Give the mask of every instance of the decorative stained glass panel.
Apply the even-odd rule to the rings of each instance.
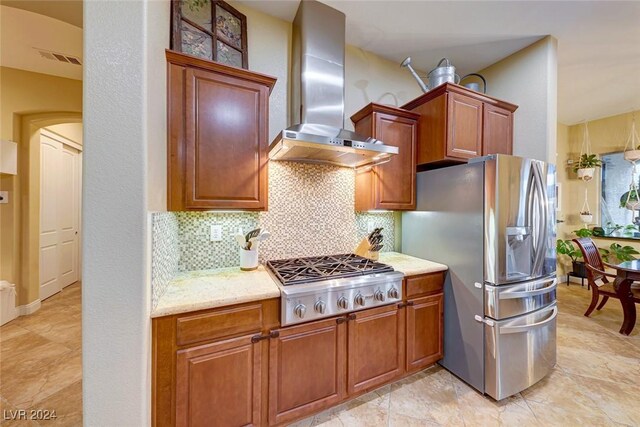
[[[217,61],[225,64],[234,66],[238,67],[242,67],[242,53],[239,51],[225,44],[218,40],[217,43]]]
[[[218,5],[216,5],[216,33],[218,37],[228,44],[238,49],[242,49],[242,28],[240,19],[236,17]]]
[[[212,26],[211,1],[205,1],[183,0],[181,6],[182,17],[187,19],[207,30],[212,31]]]
[[[196,56],[212,60],[213,59],[212,42],[212,37],[184,21],[181,22],[182,41],[182,52]]]

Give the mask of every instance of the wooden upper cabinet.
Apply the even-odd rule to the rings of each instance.
[[[448,98],[447,143],[446,153],[447,157],[459,158],[463,158],[467,159],[480,156],[482,151],[482,126],[483,102],[468,96],[456,93],[449,93]]]
[[[355,131],[364,136],[373,137],[382,141],[387,145],[399,147],[399,153],[391,157],[389,161],[380,165],[364,170],[358,171],[356,178],[356,210],[365,211],[378,209],[393,210],[410,210],[415,209],[416,197],[415,185],[418,114],[394,107],[379,104],[371,103],[351,117],[355,127]]]
[[[346,351],[345,323],[340,323],[335,319],[327,319],[296,326],[279,329],[279,336],[270,339],[269,367],[269,425],[286,423],[314,413],[338,403],[345,397]]]
[[[354,313],[356,317],[348,322],[348,375],[347,388],[349,395],[374,388],[402,375],[404,371],[404,357],[405,339],[403,310],[398,309],[397,303]]]
[[[167,50],[168,72],[168,125],[169,129],[168,154],[168,210],[195,210],[228,209],[264,210],[267,206],[268,118],[269,94],[275,83],[275,78]]]
[[[252,336],[245,336],[178,351],[176,362],[176,426],[183,427],[210,426],[214,425],[261,426],[261,345],[252,343]]]
[[[487,96],[455,84],[446,83],[405,104],[402,108],[419,114],[419,131],[417,145],[417,168],[421,170],[463,163],[474,157],[495,153],[511,154],[513,139],[513,113],[518,107],[513,104]]]
[[[491,105],[484,105],[484,121],[483,146],[482,155],[497,154],[512,154],[513,136],[513,113],[507,109],[498,107]]]

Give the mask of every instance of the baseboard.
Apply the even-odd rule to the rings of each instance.
[[[18,317],[19,316],[23,316],[32,314],[39,310],[41,306],[41,301],[42,300],[38,299],[26,305],[18,306],[16,308]]]

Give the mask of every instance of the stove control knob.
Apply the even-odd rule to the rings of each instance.
[[[326,303],[321,300],[319,300],[315,303],[314,308],[317,313],[324,314],[326,310]]]
[[[385,301],[386,298],[384,293],[382,291],[378,290],[374,293],[374,296],[375,300],[382,302]]]
[[[400,298],[399,297],[399,293],[398,290],[394,287],[388,291],[388,294],[389,298],[396,299]]]
[[[300,318],[304,318],[304,317],[306,313],[306,306],[303,304],[298,304],[294,309],[294,314]]]
[[[338,308],[346,310],[347,308],[348,310],[348,300],[343,296],[338,299],[337,304]]]
[[[358,293],[354,299],[355,304],[357,305],[364,306],[365,304],[365,297],[360,293]]]

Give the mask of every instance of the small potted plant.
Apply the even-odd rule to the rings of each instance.
[[[579,249],[576,248],[571,240],[565,240],[557,239],[556,251],[559,257],[561,254],[570,258],[572,262],[572,271],[575,276],[582,278],[586,278],[587,274],[586,267],[583,261],[578,261],[582,258],[582,254]]]
[[[585,224],[589,224],[592,222],[593,218],[593,216],[591,212],[587,210],[585,211],[581,211],[580,213],[580,217],[581,221]]]
[[[601,167],[602,161],[598,159],[596,154],[588,154],[584,153],[586,154],[582,154],[578,162],[573,167],[574,172],[577,172],[578,178],[585,181],[590,181],[593,177],[595,172],[595,168]]]
[[[639,160],[640,160],[640,145],[638,145],[635,149],[626,151],[624,153],[624,159],[631,162],[635,162]]]

